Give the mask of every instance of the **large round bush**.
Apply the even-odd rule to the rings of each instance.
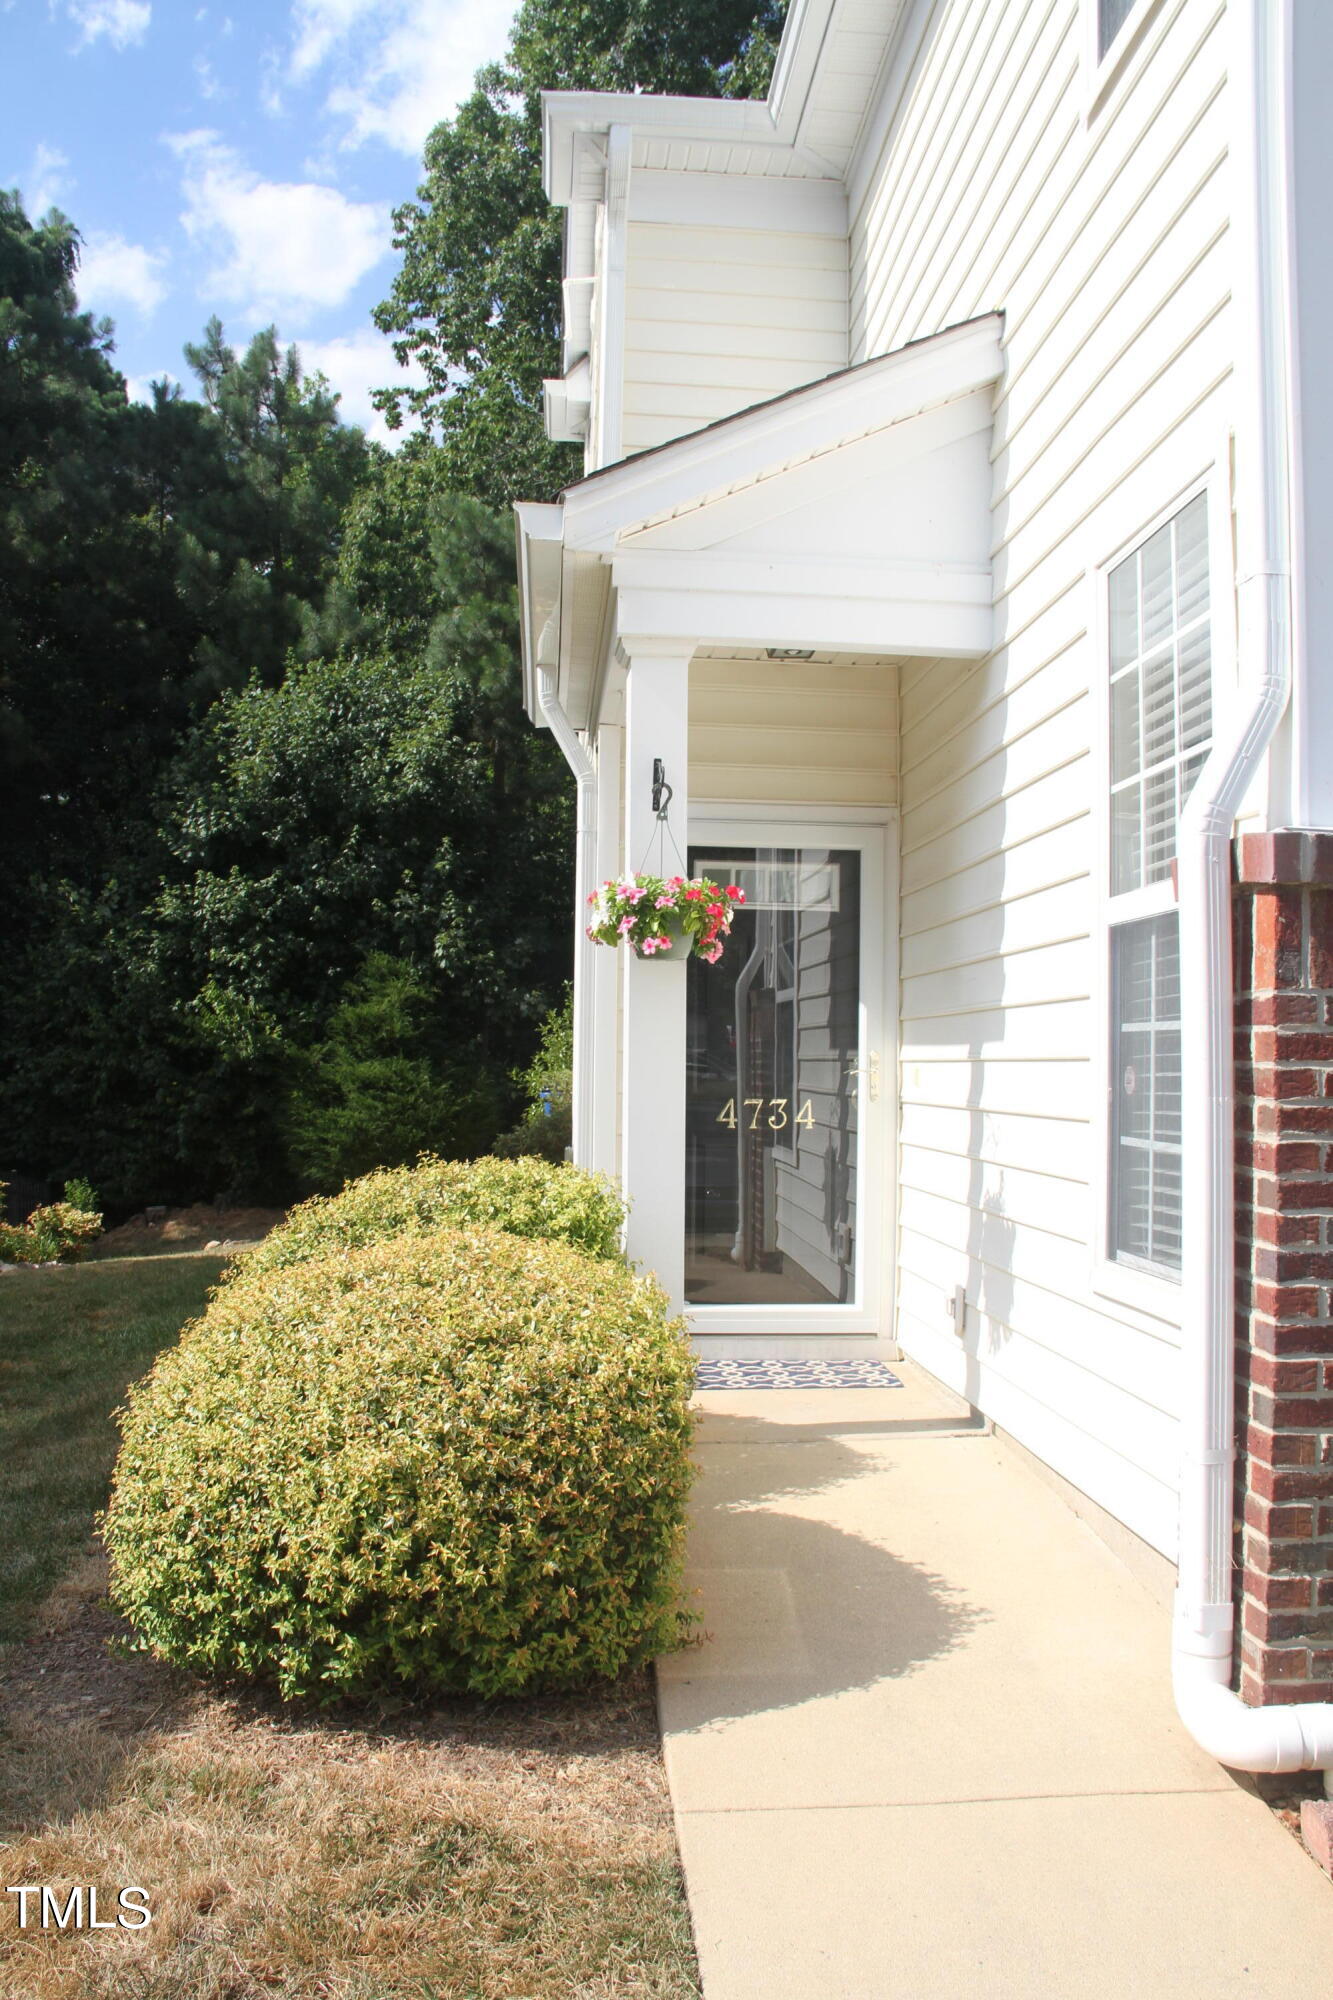
[[[554,1164],[534,1158],[445,1161],[427,1155],[414,1166],[380,1170],[353,1181],[335,1196],[311,1198],[296,1208],[238,1267],[249,1275],[411,1232],[480,1223],[518,1236],[565,1242],[600,1258],[618,1258],[625,1204],[609,1180],[567,1164]]]
[[[684,1334],[655,1284],[569,1248],[479,1229],[421,1234],[268,1272],[216,1292],[207,1311],[130,1394],[106,1524],[115,1599],[154,1654],[197,1671],[272,1681],[284,1695],[330,1699],[396,1683],[492,1695],[578,1684],[646,1660],[673,1642],[677,1630],[680,1546],[688,1485],[692,1362]]]

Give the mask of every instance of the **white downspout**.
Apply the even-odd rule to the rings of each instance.
[[[1241,691],[1231,723],[1220,732],[1181,822],[1179,848],[1181,1015],[1192,1031],[1182,1037],[1183,1199],[1182,1445],[1179,1566],[1173,1644],[1173,1683],[1180,1716],[1201,1746],[1228,1767],[1253,1771],[1333,1770],[1333,1702],[1249,1707],[1230,1687],[1233,1651],[1232,1549],[1235,1398],[1234,1339],[1234,1110],[1230,839],[1235,818],[1287,706],[1291,689],[1290,285],[1286,210],[1291,0],[1234,0],[1235,35],[1231,63],[1237,347],[1237,606]]]
[[[536,691],[540,710],[576,779],[576,854],[574,1008],[574,1105],[573,1156],[579,1165],[590,1165],[593,1153],[593,1109],[592,1086],[595,1032],[591,954],[596,948],[586,935],[587,913],[585,900],[591,886],[597,848],[597,779],[595,762],[576,732],[560,702],[555,680],[540,666],[536,671]]]

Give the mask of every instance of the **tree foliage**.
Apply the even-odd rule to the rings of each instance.
[[[374,315],[402,362],[413,358],[425,372],[424,387],[384,390],[378,399],[393,422],[413,413],[440,436],[447,482],[498,507],[515,499],[550,499],[577,471],[573,447],[549,444],[541,428],[541,382],[558,371],[560,216],[546,201],[541,186],[541,92],[560,89],[641,90],[702,96],[762,94],[768,83],[786,0],[527,0],[518,12],[506,60],[480,70],[472,96],[429,136],[419,197],[395,211],[395,244],[404,257],[392,291]]]
[[[90,1174],[112,1209],[231,1190],[279,1199],[426,1145],[445,1152],[483,1143],[519,1111],[519,1076],[570,973],[572,786],[555,747],[521,715],[510,501],[549,496],[576,472],[575,452],[542,436],[541,380],[558,366],[559,220],[540,191],[540,92],[567,87],[744,95],[766,87],[784,0],[524,0],[505,60],[480,72],[472,96],[428,140],[421,192],[395,218],[402,268],[376,319],[425,370],[424,388],[382,394],[391,417],[419,416],[426,427],[391,456],[339,421],[336,397],[268,327],[239,352],[215,318],[185,353],[200,395],[163,383],[134,405],[114,364],[112,329],[78,307],[79,233],[59,214],[32,225],[15,195],[0,194],[0,834],[6,853],[6,938],[0,958],[0,1168],[52,1183]]]

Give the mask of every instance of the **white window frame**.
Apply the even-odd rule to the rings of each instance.
[[[1111,1255],[1110,1224],[1112,1119],[1112,930],[1177,909],[1173,878],[1116,896],[1111,893],[1112,858],[1109,583],[1110,573],[1201,494],[1206,498],[1208,517],[1209,607],[1214,729],[1235,671],[1234,573],[1228,452],[1219,450],[1218,457],[1089,571],[1094,596],[1090,611],[1094,778],[1097,794],[1094,864],[1096,870],[1093,937],[1094,1113],[1092,1124],[1092,1291],[1158,1320],[1178,1325],[1181,1318],[1181,1277],[1121,1262]]]
[[[1162,0],[1135,0],[1130,13],[1105,54],[1101,54],[1099,29],[1100,11],[1099,0],[1082,0],[1084,45],[1085,117],[1091,119],[1124,69],[1133,51],[1139,46],[1150,20],[1158,11]]]

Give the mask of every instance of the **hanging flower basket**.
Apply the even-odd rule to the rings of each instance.
[[[683,960],[698,945],[700,956],[710,964],[720,958],[736,907],[744,901],[743,891],[733,885],[723,887],[706,878],[659,877],[641,873],[607,881],[588,898],[593,914],[586,934],[596,942],[614,947],[625,938],[642,959],[664,955]]]

